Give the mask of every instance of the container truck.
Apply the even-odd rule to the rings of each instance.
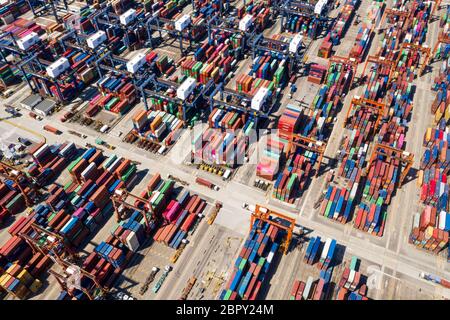
[[[216,191],[220,190],[218,189],[220,188],[216,185],[205,179],[198,177],[197,177],[195,181],[199,184],[207,187]]]
[[[49,125],[44,125],[43,128],[45,130],[53,133],[58,135],[62,133],[61,131]]]

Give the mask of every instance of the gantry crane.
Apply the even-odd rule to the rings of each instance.
[[[20,232],[18,235],[20,237],[32,248],[33,253],[41,252],[41,254],[50,258],[56,263],[60,264],[61,261],[68,259],[72,261],[76,261],[79,257],[74,248],[66,242],[64,238],[60,235],[43,228],[35,223],[32,223],[30,226],[34,233],[33,237],[27,233]]]
[[[287,216],[281,213],[277,212],[265,207],[259,206],[261,205],[256,204],[255,208],[255,212],[251,213],[250,231],[256,220],[260,220],[286,231],[286,237],[283,242],[280,248],[284,248],[283,249],[284,254],[286,254],[289,248],[292,238],[293,231],[295,226],[295,219]],[[289,225],[285,225],[270,219],[271,218],[278,218],[286,221]]]
[[[69,284],[70,277],[79,272],[79,277],[74,281],[80,281],[83,276],[93,281],[93,286],[89,288],[85,288],[81,286],[76,286],[76,288],[80,290],[87,296],[89,300],[94,300],[96,295],[91,293],[95,290],[99,290],[102,295],[106,295],[109,291],[106,287],[102,286],[95,276],[91,274],[87,271],[80,267],[72,263],[66,262],[68,261],[61,260],[59,264],[64,269],[64,274],[60,274],[54,270],[49,270],[49,273],[53,275],[63,290],[65,290],[71,297],[75,297],[72,292],[73,285]]]
[[[329,59],[328,67],[328,71],[329,70],[332,63],[340,64],[345,65],[349,67],[353,70],[352,75],[351,82],[349,83],[353,83],[354,78],[356,74],[357,68],[359,64],[358,63],[354,58],[345,57],[334,55]]]
[[[300,147],[305,149],[319,154],[318,164],[315,175],[316,177],[318,176],[322,161],[327,145],[324,141],[320,141],[297,134],[293,134],[289,137],[287,152],[288,150],[288,156],[295,152],[296,147]]]
[[[74,262],[78,262],[79,256],[71,246],[67,244],[64,238],[60,235],[50,231],[34,223],[33,222],[30,226],[34,232],[34,236],[21,232],[17,235],[24,240],[31,248],[34,254],[38,252],[45,256],[49,257],[52,261],[58,265],[67,272],[70,267],[73,270],[79,270],[80,274],[92,280],[96,288],[100,289],[103,293],[107,292],[107,289],[100,285],[96,278],[84,269],[73,263]],[[69,295],[73,296],[68,283],[69,278],[68,275],[62,275],[53,270],[49,269],[49,273],[55,276],[62,289],[67,291]],[[83,291],[89,299],[93,299],[87,288],[78,288]]]
[[[418,76],[422,75],[425,68],[428,64],[430,59],[431,54],[431,50],[428,46],[424,45],[424,46],[419,45],[410,43],[402,43],[401,48],[401,50],[406,49],[411,49],[411,51],[421,53],[419,54],[424,54],[424,60],[420,66],[419,67],[419,71]],[[401,56],[400,54],[399,54],[395,63],[396,67],[397,66],[400,60]],[[395,68],[391,69],[390,79],[393,78],[393,73],[395,72]]]
[[[155,215],[151,204],[149,199],[145,199],[141,197],[135,195],[129,192],[125,189],[116,190],[112,197],[112,201],[117,221],[121,221],[124,217],[123,218],[122,213],[125,208],[135,210],[140,212],[144,218],[146,231],[148,234],[151,230],[150,221],[152,220],[156,220],[157,217]],[[129,197],[145,205],[143,208],[139,208],[138,206],[131,204],[125,201]],[[150,212],[150,218],[147,216]]]
[[[0,162],[0,176],[11,179],[17,186],[20,192],[24,196],[25,202],[28,207],[33,206],[34,202],[26,191],[27,190],[23,188],[21,184],[24,180],[28,184],[30,188],[34,191],[35,195],[37,194],[37,187],[35,183],[29,179],[27,175],[20,170],[16,169],[13,167],[1,161]]]
[[[376,156],[385,156],[392,159],[398,159],[405,167],[401,172],[399,182],[399,188],[401,188],[404,180],[412,166],[414,160],[414,156],[413,154],[400,149],[395,148],[387,145],[378,143],[374,148],[370,159],[369,164],[374,160]],[[367,175],[369,171],[370,166],[367,166],[365,174]]]
[[[397,17],[399,20],[401,24],[400,29],[401,29],[406,25],[408,25],[404,23],[411,18],[413,12],[412,10],[404,11],[394,8],[389,8],[385,9],[384,14],[380,22],[380,26],[386,21],[386,18],[391,17]],[[382,29],[380,28],[380,32]]]
[[[373,109],[377,115],[377,119],[373,130],[377,130],[380,121],[384,113],[385,108],[386,110],[386,105],[383,103],[379,103],[375,101],[359,97],[360,96],[355,96],[352,100],[348,109],[345,120],[343,126],[345,128],[348,122],[348,120],[350,116],[351,110],[355,109],[360,106],[360,107],[364,108]]]
[[[393,67],[395,66],[395,62],[388,60],[383,57],[369,55],[363,69],[362,76],[365,76],[366,71],[368,63],[373,63],[378,65],[382,65],[388,67],[389,69],[389,79],[388,83],[390,80],[390,74],[394,68]]]
[[[450,45],[450,36],[449,34],[444,32],[445,31],[441,31],[438,37],[438,39],[434,47],[431,55],[431,59],[435,59],[434,58],[436,55],[437,50],[440,44],[443,44]]]
[[[439,10],[441,2],[443,1],[441,0],[431,0],[431,2],[434,2],[434,5],[430,14],[430,17],[434,17],[433,16],[436,10]]]

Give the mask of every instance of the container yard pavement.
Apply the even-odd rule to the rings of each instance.
[[[78,145],[95,144],[98,137],[117,148],[111,150],[98,146],[106,154],[114,153],[140,163],[139,170],[149,170],[146,177],[134,188],[136,195],[148,180],[148,174],[159,172],[164,180],[169,174],[188,183],[187,188],[207,200],[206,214],[217,200],[224,204],[213,225],[209,226],[203,218],[176,264],[169,263],[174,250],[152,240],[142,248],[121,277],[117,290],[126,292],[139,299],[178,299],[190,278],[194,275],[198,281],[187,298],[194,299],[216,299],[231,275],[233,263],[250,228],[250,212],[242,207],[242,203],[261,204],[296,219],[297,226],[312,230],[308,237],[318,236],[335,239],[346,249],[343,258],[344,263],[335,269],[333,277],[336,280],[349,260],[354,255],[362,259],[362,271],[373,280],[369,287],[369,297],[376,299],[450,299],[450,290],[419,278],[419,273],[425,271],[450,279],[450,266],[443,257],[430,254],[408,243],[413,214],[419,211],[419,189],[414,178],[397,191],[388,209],[386,228],[382,237],[378,238],[354,228],[351,222],[344,225],[319,215],[314,205],[324,190],[326,175],[331,161],[335,156],[344,133],[343,125],[347,109],[353,96],[362,94],[362,86],[349,91],[343,102],[343,107],[334,122],[324,161],[325,172],[313,179],[303,195],[293,205],[273,198],[271,187],[266,193],[252,186],[256,176],[255,164],[245,164],[238,169],[231,181],[225,182],[219,176],[206,173],[184,163],[190,152],[191,143],[188,130],[165,156],[149,152],[121,140],[131,128],[131,120],[136,110],[143,110],[143,104],[139,103],[133,110],[114,123],[107,135],[76,123],[59,121],[60,113],[49,116],[40,121],[29,118],[24,108],[20,117],[6,119],[11,116],[0,105],[0,120],[0,134],[0,143],[16,142],[18,136],[29,137],[35,142],[43,139],[50,144],[72,141]],[[406,135],[407,151],[415,155],[413,173],[419,168],[419,162],[423,153],[422,138],[425,131],[434,122],[428,108],[435,93],[429,89],[438,68],[433,65],[433,71],[415,80],[416,87],[411,118]],[[308,276],[318,277],[318,270],[303,263],[306,246],[293,248],[286,256],[278,255],[277,269],[272,268],[272,278],[262,287],[265,297],[271,299],[287,299],[294,280],[299,279],[305,281]],[[282,114],[287,104],[298,105],[301,101],[310,106],[321,85],[313,84],[301,76],[296,83],[299,89],[291,99],[286,93],[281,97],[280,107],[272,117]],[[160,270],[153,283],[161,276],[163,267],[170,264],[174,267],[156,295],[150,288],[143,296],[137,292],[154,266],[158,266]],[[359,27],[352,24],[339,45],[335,46],[336,55],[347,56],[353,45]],[[116,220],[111,216],[81,252],[91,252],[95,246],[108,236]],[[58,285],[53,276],[49,276],[44,290],[32,299],[55,299],[59,293]],[[316,56],[322,39],[311,43],[306,55],[309,62],[317,62],[326,65],[328,60]],[[249,57],[239,62],[235,75],[225,87],[236,88],[236,75],[247,72],[253,60]],[[178,61],[178,40],[155,49]],[[439,30],[438,21],[429,23],[426,43],[431,48],[436,42]],[[28,87],[22,86],[13,96],[0,103],[15,105],[30,93]],[[197,177],[205,178],[220,187],[218,192],[195,183]],[[373,55],[378,48],[381,36],[375,33],[368,55]],[[281,23],[277,19],[272,28],[263,32],[267,38],[278,32]],[[357,11],[361,17],[365,16],[371,2],[363,1]],[[51,125],[62,131],[61,135],[55,135],[41,129],[46,124]],[[6,227],[0,230],[0,243],[4,243],[9,236]],[[85,139],[68,133],[69,129],[87,135]],[[362,72],[364,61],[358,65],[357,78]],[[64,173],[59,179],[64,182],[70,177]],[[331,11],[330,16],[335,17],[339,9]],[[387,7],[392,7],[392,1],[386,1]],[[182,12],[190,13],[191,9],[187,7]]]
[[[407,281],[424,288],[435,288],[434,294],[450,297],[448,290],[443,291],[436,286],[431,285],[418,277],[419,273],[424,270],[449,278],[450,270],[448,266],[437,263],[435,256],[419,251],[407,243],[407,233],[401,240],[401,250],[392,250],[388,246],[389,232],[385,237],[378,239],[352,229],[350,233],[345,232],[346,227],[318,216],[311,209],[317,195],[322,191],[318,178],[315,184],[311,185],[303,201],[304,205],[299,216],[296,210],[271,200],[267,206],[297,218],[297,224],[313,230],[312,236],[317,234],[335,239],[341,244],[346,246],[348,251],[363,259],[370,261],[379,265],[383,268],[389,268],[393,270],[396,277],[402,277]],[[169,173],[190,183],[189,188],[194,192],[212,199],[220,200],[224,205],[216,220],[217,224],[237,232],[244,237],[248,231],[250,220],[249,212],[241,208],[243,202],[249,201],[249,194],[254,203],[266,204],[267,200],[265,196],[253,188],[234,181],[225,183],[217,179],[213,181],[221,187],[221,191],[217,192],[195,184],[195,171],[190,167],[173,165],[168,161],[162,162],[144,156],[137,150],[130,150],[130,146],[119,141],[114,152],[120,156],[125,156],[142,163],[141,168],[149,168],[151,172],[160,172],[162,176]],[[50,133],[43,132],[49,144],[69,140],[83,146],[86,142],[94,143],[95,137],[90,136],[86,139],[67,134],[61,123],[57,125],[63,132],[62,136],[56,136]],[[33,130],[39,131],[41,126],[47,123],[46,119],[40,122],[34,121],[22,117],[14,119],[18,123],[24,125]],[[406,206],[401,206],[395,215],[405,217],[402,229],[408,230],[410,224],[411,210]],[[182,282],[180,277],[178,286],[182,289],[190,275],[187,271]],[[1,121],[0,129],[6,131],[11,130],[11,126]],[[406,193],[406,187],[414,189],[414,184],[409,182],[400,193]],[[289,288],[274,286],[274,290],[285,292]],[[165,291],[168,286],[163,285],[160,295],[168,297]],[[172,298],[176,298],[181,293],[174,290]],[[397,196],[391,208],[396,208],[396,202],[401,197]],[[173,274],[169,274],[167,281],[171,281]],[[1,234],[5,234],[7,230],[2,230]],[[2,109],[0,116],[5,116]],[[408,201],[412,206],[414,202]],[[212,176],[207,177],[212,180]]]

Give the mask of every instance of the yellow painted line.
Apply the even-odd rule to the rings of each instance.
[[[43,143],[46,143],[46,137],[41,134],[34,131],[30,129],[14,123],[8,120],[4,119],[0,119],[0,121],[4,122],[12,126],[16,127],[20,129],[28,132],[32,134],[33,135],[37,136],[43,140]]]

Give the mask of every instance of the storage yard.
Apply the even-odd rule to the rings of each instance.
[[[449,1],[389,0],[343,0],[161,1],[145,0],[43,1],[3,0],[0,7],[0,298],[7,300],[80,300],[95,299],[118,300],[209,300],[371,300],[392,299],[433,300],[450,299],[449,123],[450,119],[450,5]]]

